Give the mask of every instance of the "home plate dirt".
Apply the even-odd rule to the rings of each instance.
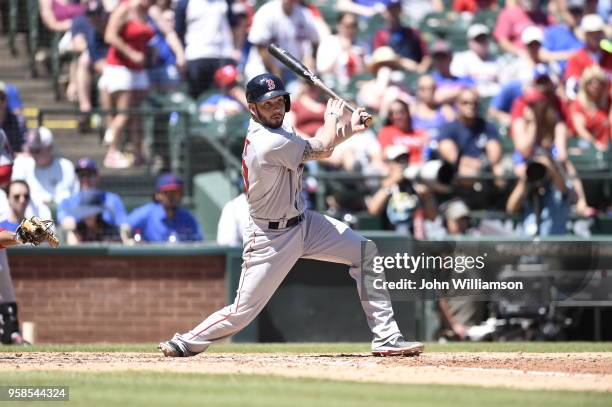
[[[353,354],[227,353],[206,353],[190,358],[167,358],[151,353],[25,353],[0,353],[0,372],[32,370],[92,371],[105,372],[131,370],[226,374],[262,374],[292,377],[322,378],[326,379],[390,383],[473,385],[472,386],[612,392],[612,353],[426,353],[418,357],[399,357],[379,358],[364,354]]]

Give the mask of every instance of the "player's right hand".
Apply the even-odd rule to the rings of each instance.
[[[325,112],[324,117],[326,121],[331,118],[337,121],[342,117],[345,104],[344,100],[340,99],[336,99],[330,98],[327,103],[326,111]]]

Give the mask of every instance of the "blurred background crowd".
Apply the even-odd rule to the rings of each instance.
[[[3,26],[14,49],[14,34],[25,31],[32,75],[45,83],[54,102],[36,104],[41,90],[0,75],[0,119],[3,135],[0,181],[6,193],[0,197],[4,227],[14,227],[24,215],[54,216],[68,244],[93,241],[142,242],[173,242],[215,240],[222,244],[239,245],[248,213],[240,173],[240,156],[249,118],[243,86],[255,75],[268,71],[282,77],[291,93],[292,108],[286,119],[302,137],[313,137],[322,125],[327,98],[315,87],[303,83],[268,54],[266,47],[273,41],[302,60],[348,100],[365,107],[376,116],[371,130],[339,146],[327,161],[307,164],[302,193],[310,206],[358,228],[391,230],[420,239],[439,239],[455,235],[482,236],[587,235],[612,232],[612,167],[610,141],[612,50],[609,0],[431,0],[309,0],[28,0],[25,4],[3,1]],[[26,22],[11,23],[11,10],[24,12]]]

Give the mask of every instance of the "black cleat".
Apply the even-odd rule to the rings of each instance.
[[[180,341],[176,340],[178,333],[170,340],[165,342],[161,342],[157,348],[163,353],[165,357],[184,357],[193,356],[194,354],[187,349]]]

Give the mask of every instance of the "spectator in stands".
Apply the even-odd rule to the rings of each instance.
[[[105,208],[105,192],[95,189],[89,189],[81,193],[78,204],[68,209],[68,216],[76,222],[74,229],[70,229],[66,231],[66,244],[73,245],[86,242],[120,242],[121,238],[117,226],[105,221],[103,215],[107,208]]]
[[[338,15],[336,27],[337,33],[323,38],[317,51],[316,64],[316,68],[325,80],[344,85],[348,83],[351,77],[364,71],[365,67],[364,57],[365,55],[365,45],[359,43],[356,37],[358,30],[358,20],[356,14],[342,13]]]
[[[562,102],[555,94],[555,84],[545,75],[536,76],[533,86],[526,90],[524,95],[516,100],[512,109],[512,117],[511,134],[516,149],[512,157],[515,171],[518,177],[522,177],[526,171],[527,163],[535,156],[549,156],[561,165],[561,169],[570,177],[576,197],[576,210],[579,214],[590,216],[594,213],[594,209],[588,206],[582,183],[578,177],[574,165],[568,160],[567,147],[567,141],[568,133],[566,115]]]
[[[253,44],[245,68],[245,75],[247,81],[259,74],[270,72],[282,78],[286,86],[290,89],[296,87],[290,83],[296,81],[296,75],[273,58],[267,51],[267,46],[273,41],[310,67],[314,67],[317,48],[320,40],[312,14],[308,9],[295,0],[273,0],[266,3],[255,13],[248,37],[249,42]]]
[[[433,71],[432,76],[436,84],[435,101],[440,104],[447,103],[453,103],[460,92],[463,88],[476,86],[474,80],[468,76],[463,76],[459,77],[452,74],[450,68],[453,58],[452,50],[450,44],[444,41],[439,41],[432,46]]]
[[[39,0],[39,7],[41,20],[49,30],[56,32],[65,32],[71,29],[72,21],[76,16],[82,16],[85,12],[86,8],[80,0]]]
[[[12,180],[8,185],[6,195],[8,210],[2,214],[4,219],[0,224],[0,228],[15,232],[22,219],[34,216],[40,217],[42,219],[51,219],[52,215],[50,209],[45,204],[33,202],[30,196],[30,190],[28,184],[22,180]]]
[[[530,82],[534,68],[537,64],[545,64],[549,66],[550,70],[553,70],[554,66],[544,61],[542,48],[542,44],[544,37],[543,31],[538,26],[530,26],[525,29],[521,35],[521,40],[526,48],[517,56],[512,56],[507,63],[500,74],[501,83],[517,79],[523,82]]]
[[[59,225],[66,231],[70,231],[74,232],[77,228],[79,220],[71,215],[73,210],[80,206],[89,204],[84,203],[86,195],[90,196],[92,191],[97,191],[96,193],[100,198],[100,202],[96,204],[104,210],[101,213],[103,221],[107,224],[118,228],[121,233],[122,241],[127,242],[130,236],[130,229],[127,217],[127,213],[121,198],[116,194],[112,192],[100,190],[98,186],[100,179],[96,163],[91,157],[83,157],[77,161],[75,170],[80,184],[80,191],[62,201],[57,209],[57,220]]]
[[[7,189],[6,196],[8,207],[8,211],[3,215],[4,219],[0,223],[0,228],[14,232],[17,228],[22,220],[26,217],[26,209],[30,201],[30,193],[29,188],[26,182],[19,180],[15,181],[11,181]]]
[[[83,51],[84,42],[83,39],[73,35],[72,28],[74,18],[85,14],[86,6],[83,1],[77,0],[39,0],[39,7],[41,20],[46,27],[53,32],[64,33],[58,44],[58,53],[63,54],[69,52],[74,52],[79,53]],[[76,100],[77,92],[76,81],[75,83],[77,63],[74,60],[70,65],[68,86],[66,92],[68,99],[72,101]]]
[[[234,50],[234,35],[232,31],[232,20],[230,2],[223,0],[180,0],[177,5],[175,15],[175,28],[178,35],[184,45],[187,62],[187,78],[189,93],[194,99],[198,97],[212,86],[214,73],[219,68],[233,62]]]
[[[306,82],[300,91],[298,97],[293,99],[291,111],[287,115],[288,123],[292,123],[296,131],[301,137],[306,138],[314,137],[317,131],[322,127],[324,120],[324,115],[326,108],[326,98],[318,87]]]
[[[222,120],[227,117],[232,116],[244,111],[247,107],[246,97],[244,89],[238,82],[238,69],[233,65],[229,64],[216,70],[214,77],[215,83],[220,92],[210,95],[199,107],[202,117],[207,121],[211,118],[218,120]]]
[[[436,140],[439,133],[439,129],[442,125],[455,119],[456,115],[454,109],[448,104],[438,104],[435,99],[436,87],[436,83],[434,79],[431,75],[422,75],[417,81],[416,97],[411,108],[412,123],[415,130],[426,130],[430,140]]]
[[[580,38],[579,28],[586,2],[585,0],[566,0],[567,13],[564,15],[566,24],[557,24],[546,28],[544,35],[544,40],[542,45],[545,50],[552,52],[569,52],[576,51],[584,46]],[[563,58],[559,63],[560,71],[562,72],[566,69],[567,58]]]
[[[376,77],[360,84],[357,99],[360,105],[364,105],[369,109],[377,111],[382,118],[386,117],[391,102],[397,99],[401,99],[407,101],[411,100],[410,90],[403,81],[403,75],[394,71],[402,68],[400,65],[401,58],[388,46],[384,46],[375,50],[371,58],[368,68]]]
[[[155,35],[148,44],[152,51],[147,61],[147,71],[152,90],[162,92],[171,92],[177,90],[181,80],[181,74],[177,66],[177,60],[176,55],[166,38],[165,32],[174,32],[175,22],[175,15],[168,2],[162,6],[158,4],[152,6],[149,11],[149,16],[156,16],[155,20],[163,23],[166,28],[161,28],[154,22]],[[186,61],[181,61],[181,69],[185,68]]]
[[[453,11],[462,13],[466,12],[474,14],[481,11],[493,11],[498,9],[498,0],[453,0],[452,7]]]
[[[590,14],[599,14],[603,19],[608,19],[610,15],[610,9],[611,5],[609,0],[600,1],[596,0],[556,0],[558,12],[562,17],[565,20],[572,26],[579,25],[579,21],[583,15]],[[582,8],[582,12],[580,16],[576,16],[573,12],[575,7],[578,7]]]
[[[436,216],[436,206],[429,188],[422,184],[414,183],[404,178],[404,172],[409,161],[409,150],[403,145],[389,146],[384,152],[388,168],[388,175],[383,181],[379,190],[366,201],[368,213],[372,215],[384,215],[390,228],[399,233],[417,238],[424,238],[424,219],[433,220]]]
[[[403,146],[407,149],[409,162],[411,164],[420,164],[423,160],[423,151],[424,147],[427,143],[427,133],[422,130],[416,130],[413,128],[411,114],[408,104],[401,100],[395,100],[391,105],[389,111],[389,116],[384,127],[378,132],[378,140],[381,148],[384,152],[391,146]]]
[[[514,160],[516,164],[523,163],[541,148],[550,153],[554,146],[558,161],[563,161],[567,160],[567,135],[566,116],[563,104],[555,92],[556,86],[555,79],[547,65],[538,65],[533,72],[533,81],[521,97],[517,98],[513,104],[511,115],[511,128],[510,134],[516,148]]]
[[[94,75],[100,75],[102,74],[106,56],[108,51],[108,46],[104,40],[104,34],[108,20],[108,14],[101,3],[97,0],[89,0],[87,4],[87,9],[84,16],[78,16],[74,19],[71,30],[73,36],[83,35],[86,45],[86,49],[79,55],[74,79],[76,83],[79,108],[81,113],[85,113],[79,118],[79,128],[81,132],[86,132],[89,128],[90,119],[89,114],[92,109],[92,82]],[[110,108],[110,96],[103,90],[104,94],[100,95],[101,106],[104,110]]]
[[[120,3],[111,14],[105,33],[105,40],[110,46],[99,87],[110,93],[114,109],[123,110],[137,108],[147,93],[150,83],[145,69],[145,58],[149,41],[153,38],[155,31],[149,20],[163,32],[169,45],[176,56],[176,65],[181,70],[185,60],[182,47],[175,32],[168,27],[158,14],[147,14],[153,5],[151,0],[127,0]],[[141,117],[137,114],[129,115],[123,111],[115,114],[105,136],[105,140],[110,143],[103,165],[110,168],[124,168],[144,163],[142,144]],[[133,150],[133,158],[120,151],[124,129],[128,121]]]
[[[25,217],[37,216],[46,219],[51,219],[51,212],[48,207],[40,202],[31,201],[29,194],[29,186],[23,181],[11,181],[13,166],[13,153],[5,134],[0,128],[0,219],[5,219],[10,217],[14,202],[11,201],[10,193],[15,189],[27,188],[27,196],[25,210]],[[20,190],[15,193],[20,195]],[[18,201],[21,197],[15,197]]]
[[[445,291],[443,296],[438,300],[438,307],[440,311],[442,336],[448,339],[455,340],[464,340],[469,339],[469,331],[470,327],[478,325],[483,322],[486,316],[486,302],[476,300],[465,295],[465,291],[451,289]],[[471,235],[470,226],[471,221],[470,210],[464,201],[458,198],[447,201],[440,206],[440,210],[444,226],[446,232],[446,236],[454,237]],[[468,270],[458,278],[467,278],[472,270]],[[471,296],[477,293],[471,292]],[[483,273],[479,269],[478,273]]]
[[[10,112],[16,116],[21,120],[23,120],[23,103],[19,91],[15,85],[8,83],[0,81],[0,89],[4,88],[4,92],[6,96],[7,100],[7,106]]]
[[[166,172],[158,178],[153,202],[135,209],[128,217],[128,221],[134,234],[134,241],[157,242],[168,242],[173,243],[178,242],[201,241],[203,237],[200,227],[194,217],[184,208],[180,206],[183,184],[181,179],[175,175]]]
[[[586,68],[594,64],[598,65],[605,71],[607,75],[612,75],[612,53],[602,48],[601,43],[605,36],[606,23],[598,14],[588,14],[583,17],[581,21],[580,27],[584,34],[585,39],[585,43],[584,47],[577,51],[569,58],[565,72],[566,86],[566,94],[572,99],[575,97],[579,79]]]
[[[30,188],[32,200],[54,207],[60,204],[63,200],[77,192],[79,187],[75,175],[74,165],[68,159],[54,155],[53,133],[44,126],[28,131],[26,138],[25,149],[29,155],[19,156],[15,159],[12,174],[12,180],[23,180],[27,182]]]
[[[239,195],[224,205],[218,224],[217,231],[217,243],[221,245],[236,246],[243,246],[243,233],[249,222],[249,210],[245,192],[241,192]],[[243,191],[244,187],[242,179],[238,184]]]
[[[590,142],[598,149],[602,151],[606,151],[612,136],[610,122],[612,113],[611,109],[609,89],[609,83],[603,70],[597,65],[592,65],[584,70],[580,80],[579,90],[576,100],[571,103],[569,110],[569,115],[572,127],[578,136]]]
[[[385,19],[385,28],[382,28],[375,32],[373,40],[374,49],[384,46],[390,46],[400,58],[400,65],[406,71],[422,73],[426,72],[430,65],[431,61],[427,53],[427,47],[420,34],[416,29],[403,25],[401,20],[402,10],[401,0],[385,0],[386,9],[383,15]]]
[[[506,211],[510,214],[521,214],[522,219],[520,231],[525,235],[534,236],[563,235],[567,233],[566,225],[569,218],[570,204],[570,191],[561,170],[548,155],[537,155],[532,158],[535,164],[531,164],[529,174],[526,170],[520,174],[517,183],[507,200]],[[538,226],[538,216],[535,211],[540,208],[539,215],[540,221]],[[534,206],[534,200],[540,205]]]
[[[494,31],[494,36],[503,51],[509,53],[519,55],[524,48],[524,44],[521,40],[521,36],[524,30],[530,26],[537,26],[543,29],[553,23],[553,19],[540,9],[540,0],[517,0],[516,5],[510,6],[506,6],[501,12],[498,17]]]
[[[26,130],[24,120],[13,113],[7,104],[9,103],[7,87],[4,82],[0,82],[0,126],[7,137],[13,152],[21,152],[24,140]]]
[[[479,98],[477,91],[473,89],[464,89],[458,96],[456,106],[458,116],[456,121],[446,124],[440,129],[438,151],[440,158],[457,166],[459,175],[471,177],[476,176],[488,166],[496,176],[503,176],[503,169],[501,165],[502,149],[497,129],[491,123],[480,117],[478,108]]]
[[[468,45],[469,49],[455,54],[450,67],[451,74],[457,77],[461,77],[468,76],[475,80],[476,86],[481,97],[489,97],[493,96],[499,92],[499,78],[500,64],[497,58],[493,57],[490,52],[490,31],[488,27],[482,24],[474,24],[467,30]]]

